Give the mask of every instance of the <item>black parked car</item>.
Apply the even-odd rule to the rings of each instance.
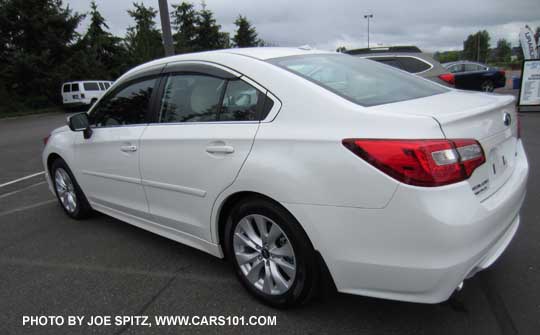
[[[448,71],[454,74],[455,80],[455,87],[459,89],[474,90],[479,90],[488,92],[492,92],[495,88],[504,87],[506,83],[506,79],[505,72],[497,68],[490,67],[484,64],[467,61],[458,61],[456,62],[451,62],[442,64]]]

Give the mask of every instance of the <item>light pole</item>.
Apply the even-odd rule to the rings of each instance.
[[[370,46],[370,19],[374,18],[373,17],[373,14],[367,14],[369,15],[364,15],[364,18],[367,19],[368,24],[367,27],[367,39],[368,49]]]
[[[159,0],[159,8],[162,28],[163,40],[165,52],[165,56],[170,56],[174,55],[174,48],[172,38],[171,28],[167,0]]]

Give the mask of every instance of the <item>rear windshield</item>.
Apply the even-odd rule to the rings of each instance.
[[[78,92],[79,90],[79,84],[77,83],[73,83],[75,84],[71,84],[71,91],[74,92]]]
[[[87,91],[98,91],[100,90],[98,84],[99,83],[93,82],[86,82],[82,85],[84,85],[84,90]]]
[[[363,106],[372,106],[419,98],[447,92],[447,89],[423,79],[375,62],[357,57],[341,54],[322,54],[318,55],[301,55],[270,59],[269,62],[286,69],[331,91],[353,102]]]
[[[63,92],[70,92],[71,90],[71,85],[69,84],[65,84],[63,87]]]

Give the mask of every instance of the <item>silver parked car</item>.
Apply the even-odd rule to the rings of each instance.
[[[369,59],[398,68],[442,84],[454,86],[454,75],[445,68],[437,61],[432,58],[431,55],[423,52],[416,46],[395,46],[393,47],[379,47],[348,50],[344,53]]]

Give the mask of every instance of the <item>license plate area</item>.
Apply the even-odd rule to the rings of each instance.
[[[514,167],[516,156],[517,137],[512,136],[511,132],[506,131],[480,141],[486,157],[486,162],[474,172],[469,181],[473,191],[482,201],[499,189],[511,175]]]

